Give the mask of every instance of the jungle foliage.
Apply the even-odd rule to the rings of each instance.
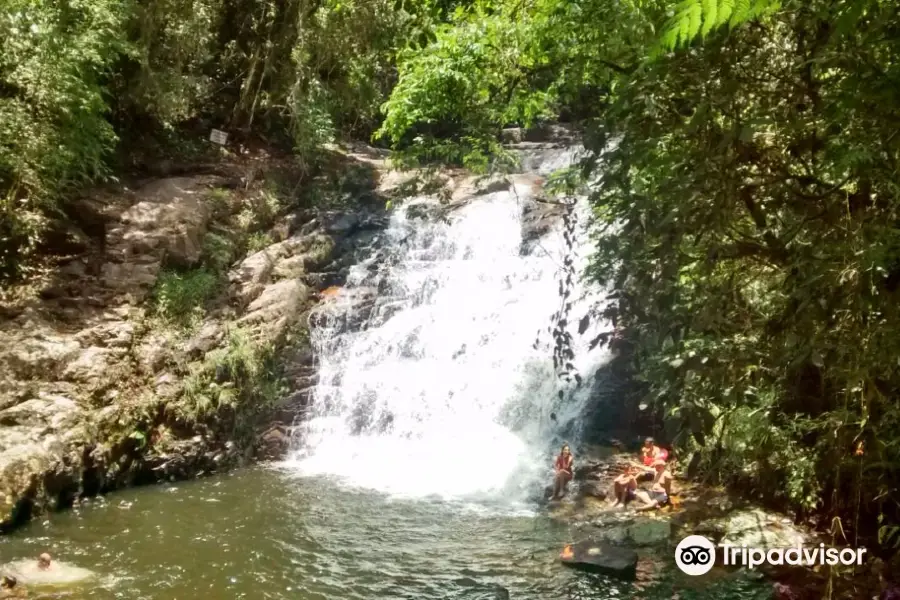
[[[898,545],[896,524],[900,509],[900,219],[900,6],[887,0],[790,1],[686,0],[678,4],[661,0],[533,0],[483,3],[438,29],[435,41],[401,56],[399,81],[387,103],[381,133],[400,143],[409,161],[430,160],[437,152],[477,166],[503,126],[527,124],[546,115],[563,115],[583,127],[589,157],[580,168],[583,181],[589,182],[598,246],[589,275],[615,289],[606,313],[623,337],[650,410],[657,410],[693,472],[831,523],[836,516],[851,544],[860,535],[887,548]]]
[[[318,147],[337,136],[368,136],[380,123],[379,108],[394,85],[396,52],[408,45],[427,41],[434,25],[456,6],[452,0],[397,2],[393,0],[69,0],[7,0],[0,8],[0,280],[9,281],[27,275],[50,227],[66,217],[66,201],[80,186],[108,178],[115,173],[123,149],[148,146],[148,141],[178,140],[178,132],[193,125],[192,136],[202,142],[212,126],[235,134],[252,131],[273,143],[292,145],[300,161],[313,163]]]

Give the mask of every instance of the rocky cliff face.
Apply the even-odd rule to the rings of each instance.
[[[130,189],[96,192],[78,205],[80,221],[93,223],[102,234],[92,240],[78,230],[70,254],[33,285],[33,294],[3,303],[0,327],[0,528],[16,524],[40,509],[64,506],[77,497],[132,483],[193,475],[239,462],[255,454],[266,456],[282,452],[290,419],[308,402],[305,388],[315,380],[305,337],[307,311],[318,301],[320,290],[340,282],[355,253],[366,249],[384,223],[384,200],[349,204],[347,210],[314,207],[278,213],[254,250],[216,271],[211,265],[216,241],[235,244],[241,219],[248,219],[263,187],[250,181],[244,165],[219,168],[220,174],[157,179]],[[166,277],[185,298],[175,298],[191,313],[179,324],[164,317],[167,288],[160,286]],[[191,298],[191,281],[208,282],[212,292]],[[372,171],[372,198],[377,197],[377,172]]]

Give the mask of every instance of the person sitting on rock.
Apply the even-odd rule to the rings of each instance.
[[[629,501],[634,499],[637,488],[637,469],[633,466],[629,465],[623,474],[619,475],[614,481],[614,494],[615,500],[612,506],[625,505]]]
[[[645,439],[641,452],[643,465],[651,468],[656,460],[661,460],[666,461],[668,458],[668,451],[656,445],[654,440],[651,436]]]
[[[565,495],[567,484],[573,479],[573,467],[574,459],[568,444],[563,444],[560,454],[556,459],[554,467],[555,475],[552,500],[556,500],[560,499]]]
[[[673,477],[666,467],[666,462],[660,459],[653,463],[656,474],[650,486],[648,491],[640,489],[635,491],[635,497],[643,503],[637,510],[650,510],[662,507],[670,502]]]

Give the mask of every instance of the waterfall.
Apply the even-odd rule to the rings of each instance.
[[[549,482],[549,455],[564,436],[577,443],[579,416],[589,395],[591,376],[609,357],[603,346],[588,351],[587,341],[606,325],[596,322],[583,336],[573,329],[576,368],[584,384],[559,401],[560,384],[552,360],[551,316],[561,307],[558,281],[566,254],[561,223],[543,237],[527,255],[522,254],[522,206],[534,193],[532,186],[516,182],[509,190],[477,196],[442,219],[422,221],[401,206],[396,208],[379,252],[352,268],[344,289],[319,309],[310,332],[319,370],[311,417],[301,425],[289,465],[303,475],[334,476],[351,485],[406,497],[481,498],[521,500],[541,489],[542,476]],[[542,175],[572,160],[573,150],[544,152],[523,162]],[[578,267],[582,267],[589,252],[587,236],[578,232]],[[582,314],[597,296],[574,299],[573,315]],[[437,201],[420,197],[406,205]]]

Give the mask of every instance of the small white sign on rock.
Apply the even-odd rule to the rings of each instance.
[[[210,135],[209,139],[213,142],[220,145],[225,145],[227,141],[228,136],[227,132],[220,130],[216,129],[212,129]]]

